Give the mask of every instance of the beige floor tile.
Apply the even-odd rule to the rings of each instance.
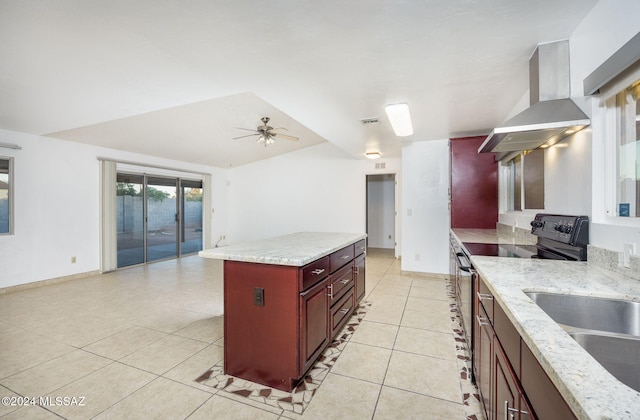
[[[395,343],[394,350],[402,351],[451,360],[456,361],[455,344],[452,333],[438,332],[426,330],[404,327],[400,327]]]
[[[350,341],[355,343],[366,344],[390,349],[393,348],[398,330],[398,326],[374,322],[363,320],[357,328]]]
[[[212,388],[194,381],[213,366],[222,360],[224,355],[224,348],[217,345],[212,344],[202,350],[178,365],[164,374],[163,377],[171,379],[193,387],[211,392],[216,391]]]
[[[2,383],[6,386],[22,395],[29,396],[44,396],[59,388],[93,372],[111,363],[111,360],[80,350],[76,350],[4,379]]]
[[[3,418],[10,413],[21,408],[16,405],[4,404],[0,404],[0,418]],[[5,397],[18,397],[19,395],[12,391],[1,385],[0,386],[0,398]]]
[[[2,417],[3,420],[22,420],[26,419],[31,420],[60,420],[60,417],[44,408],[36,405],[37,406],[31,406],[21,407],[5,416]]]
[[[435,299],[444,301],[448,301],[448,297],[447,292],[444,281],[440,281],[424,280],[414,280],[412,284],[411,290],[409,294],[410,297],[419,297],[431,299]]]
[[[375,383],[382,383],[386,372],[391,354],[391,350],[353,342],[349,342],[330,371],[333,373],[343,375]],[[361,362],[366,360],[366,364]]]
[[[195,322],[200,320],[204,317],[202,313],[188,311],[178,308],[167,307],[166,305],[163,305],[146,312],[137,314],[136,319],[131,321],[132,324],[153,329],[167,333],[173,333]]]
[[[170,335],[121,359],[121,362],[159,375],[164,373],[183,362],[207,346],[207,343],[176,336]]]
[[[368,419],[372,418],[380,390],[381,386],[376,384],[331,373],[329,373],[316,394],[303,414],[303,419],[317,419],[321,420],[334,419]]]
[[[426,314],[435,313],[444,314],[448,314],[450,311],[450,306],[451,304],[449,300],[441,300],[410,296],[407,298],[406,309],[414,311],[420,311]]]
[[[153,380],[157,377],[150,373],[116,362],[109,365],[55,391],[55,396],[72,397],[84,397],[84,406],[75,405],[50,407],[50,410],[66,418],[88,419],[93,417]]]
[[[167,336],[168,334],[146,328],[134,326],[124,331],[120,332],[84,347],[84,350],[116,360],[120,359],[157,341]]]
[[[462,402],[459,374],[456,362],[447,360],[397,351],[393,351],[385,380],[384,385],[446,400],[458,403]]]
[[[444,332],[451,332],[451,319],[448,313],[437,312],[427,313],[421,311],[405,310],[402,317],[401,326],[435,331]]]
[[[2,345],[0,345],[0,379],[7,377],[39,364],[75,350],[73,347],[67,345],[26,330],[5,324],[0,332],[2,335]]]
[[[97,416],[95,420],[135,418],[142,419],[183,419],[199,408],[206,400],[210,398],[212,394],[163,378],[157,378],[128,396]]]
[[[372,294],[372,299],[376,299],[373,296],[377,296],[384,297],[385,295],[396,296],[402,296],[404,297],[409,296],[410,286],[392,284],[386,283],[384,280],[379,283],[373,291]]]
[[[218,395],[214,395],[195,412],[189,418],[189,420],[231,419],[238,420],[274,420],[279,418],[278,415],[235,401],[229,399]]]
[[[180,336],[210,343],[212,343],[223,337],[224,329],[224,318],[220,316],[218,317],[211,317],[197,321],[175,332],[174,334]]]
[[[465,418],[465,411],[463,405],[406,391],[396,389],[383,386],[376,408],[374,420],[380,419],[381,420],[393,419],[402,420],[446,420],[459,419],[461,420]]]

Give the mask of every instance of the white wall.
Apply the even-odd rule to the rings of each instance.
[[[403,219],[402,228],[402,270],[432,273],[448,273],[449,267],[448,252],[449,218],[448,199],[449,177],[449,140],[428,141],[404,143],[402,147],[402,202],[401,211]]]
[[[396,183],[394,177],[390,174],[383,175],[374,175],[367,177],[367,222],[368,246],[376,248],[391,249],[395,249],[396,235],[395,217],[396,205],[395,201]]]
[[[352,157],[330,143],[324,143],[316,146],[235,168],[229,170],[229,221],[227,237],[229,243],[258,239],[302,231],[337,232],[366,232],[366,175],[376,173],[374,162]],[[377,160],[386,163],[386,168],[377,172],[390,173],[400,171],[400,158]]]
[[[13,143],[21,146],[23,150],[0,149],[0,155],[14,157],[15,214],[13,235],[0,235],[0,288],[54,278],[100,270],[100,233],[99,165],[98,156],[190,170],[212,174],[213,204],[217,211],[213,218],[213,236],[218,233],[221,225],[226,223],[226,190],[223,185],[226,180],[226,170],[128,153],[71,142],[27,134],[0,130],[0,142]],[[77,263],[71,264],[71,256],[76,256]]]

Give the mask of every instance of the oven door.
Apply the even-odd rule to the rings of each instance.
[[[456,298],[461,317],[464,336],[470,358],[473,350],[472,347],[473,310],[473,299],[474,293],[473,289],[472,266],[468,258],[462,251],[456,254],[456,274],[455,278]],[[468,365],[468,371],[472,373],[472,366]]]

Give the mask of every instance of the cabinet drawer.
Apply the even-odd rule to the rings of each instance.
[[[489,321],[493,326],[494,320],[494,298],[492,294],[480,276],[476,276],[479,280],[477,285],[476,296],[479,302],[484,308],[486,312]]]
[[[355,254],[353,255],[358,256],[364,254],[366,251],[366,241],[364,238],[363,240],[359,241],[354,244],[355,250]]]
[[[349,316],[353,313],[354,307],[354,290],[352,287],[348,293],[343,296],[330,310],[330,322],[331,332],[330,336],[334,337],[337,332],[342,328],[349,318]]]
[[[340,299],[354,284],[353,262],[351,263],[331,275],[329,279],[329,287],[330,305],[332,305]]]
[[[302,279],[303,283],[301,289],[302,292],[312,286],[320,280],[324,278],[329,274],[330,260],[329,256],[325,256],[307,265],[302,268]]]
[[[332,273],[346,264],[353,260],[354,256],[355,249],[354,244],[352,244],[335,252],[330,255],[330,268]]]

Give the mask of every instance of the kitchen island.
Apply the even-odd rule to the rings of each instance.
[[[278,237],[201,251],[199,256],[224,260],[224,369],[227,374],[289,392],[293,389],[348,320],[365,291],[365,234],[302,232]]]

